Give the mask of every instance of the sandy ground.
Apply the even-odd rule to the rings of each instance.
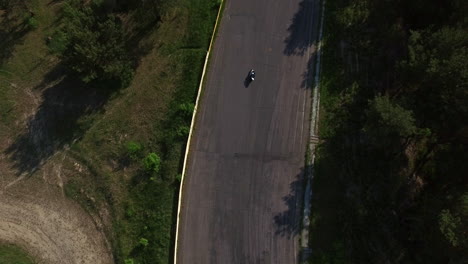
[[[61,196],[57,188],[42,186],[41,190],[29,194],[23,184],[20,183],[14,187],[0,193],[0,240],[18,245],[37,258],[42,263],[113,263],[109,246],[102,232],[87,213],[75,203]],[[38,186],[36,181],[34,186]]]

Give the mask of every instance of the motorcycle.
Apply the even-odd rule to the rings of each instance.
[[[249,77],[251,81],[254,81],[255,79],[255,72],[252,68],[249,73]]]

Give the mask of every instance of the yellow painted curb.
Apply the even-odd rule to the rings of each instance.
[[[190,148],[190,143],[192,136],[193,131],[199,102],[200,98],[205,75],[209,58],[213,44],[217,30],[219,19],[223,8],[224,0],[221,0],[215,24],[211,38],[210,43],[205,60],[197,95],[191,122],[190,130],[187,141],[184,159],[181,179],[180,182],[178,202],[177,216],[176,229],[174,251],[174,264],[178,263],[177,262],[177,257],[178,243],[179,229],[180,215],[182,199],[182,193],[188,157],[189,152]]]

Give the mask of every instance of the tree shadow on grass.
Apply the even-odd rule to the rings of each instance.
[[[308,0],[303,0],[299,5],[299,9],[292,20],[292,24],[288,27],[289,35],[284,41],[286,45],[284,50],[284,54],[289,56],[294,55],[303,55],[310,46],[315,43],[315,38],[313,38],[313,30],[315,26],[314,20],[317,20],[313,17],[314,13],[314,1]]]
[[[301,229],[301,220],[302,212],[301,212],[303,201],[305,186],[306,182],[305,180],[305,176],[306,169],[302,168],[300,173],[296,177],[296,178],[290,185],[290,193],[282,198],[283,202],[286,204],[287,208],[285,211],[278,214],[274,216],[274,222],[276,226],[275,235],[286,236],[290,238],[298,235]]]
[[[57,65],[54,69],[47,74],[42,82],[34,88],[35,92],[42,92],[41,101],[37,111],[28,119],[25,131],[17,136],[13,143],[6,149],[5,153],[14,163],[13,167],[17,170],[19,176],[24,173],[32,173],[39,168],[42,164],[59,150],[81,137],[91,124],[85,117],[100,110],[106,102],[111,94],[112,90],[105,87],[94,87],[84,84],[78,79],[68,74],[63,65]]]

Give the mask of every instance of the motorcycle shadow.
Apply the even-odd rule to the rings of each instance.
[[[248,88],[252,81],[250,77],[248,75],[244,80],[244,87],[247,88]]]
[[[250,74],[250,70],[249,72],[245,78],[244,81],[244,87],[246,88],[250,87],[249,86],[252,82],[252,80]]]

